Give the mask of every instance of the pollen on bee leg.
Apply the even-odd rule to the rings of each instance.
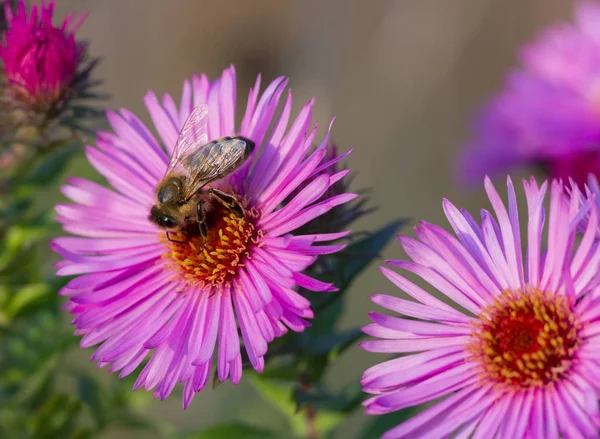
[[[239,267],[243,267],[243,260],[249,257],[249,246],[261,244],[263,233],[255,229],[253,223],[258,217],[259,211],[254,208],[247,210],[244,218],[240,218],[224,207],[217,205],[211,215],[211,222],[208,226],[208,234],[205,241],[201,236],[187,237],[184,243],[175,243],[168,241],[161,233],[161,239],[166,249],[163,259],[172,270],[182,275],[183,280],[189,284],[194,285],[220,287],[228,285],[236,274]],[[175,279],[182,279],[176,275]]]

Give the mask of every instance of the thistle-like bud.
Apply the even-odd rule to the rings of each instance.
[[[7,109],[1,122],[5,132],[18,132],[21,128],[34,126],[43,131],[51,122],[58,121],[72,124],[72,112],[67,111],[73,100],[82,97],[83,92],[89,85],[89,74],[95,62],[86,63],[86,44],[76,40],[74,33],[81,25],[85,17],[76,18],[70,13],[58,28],[52,25],[54,2],[42,2],[40,6],[33,4],[29,15],[24,0],[20,0],[13,11],[8,1],[4,5],[5,29],[0,47],[0,73],[2,73],[0,94],[0,105]]]
[[[300,229],[299,234],[308,234],[335,233],[350,228],[350,224],[360,217],[373,211],[374,209],[366,206],[368,203],[367,190],[353,191],[361,196],[350,202],[337,206],[317,219],[308,223]],[[333,178],[337,180],[334,184],[332,184],[322,198],[325,199],[341,194],[350,192],[349,186],[354,176],[343,165],[342,161],[350,152],[340,155],[336,144],[330,143],[327,147],[327,152],[324,161],[333,163],[324,170]],[[290,200],[300,190],[305,186],[302,186],[290,196]]]

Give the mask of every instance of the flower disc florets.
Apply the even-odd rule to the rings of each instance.
[[[578,324],[572,312],[569,302],[566,297],[542,292],[536,289],[530,289],[525,292],[506,290],[490,305],[483,310],[475,324],[474,341],[470,348],[475,360],[482,363],[484,370],[482,378],[495,382],[516,386],[516,388],[541,387],[557,380],[569,369],[574,353],[580,341],[578,337]]]
[[[260,239],[263,233],[256,229],[253,223],[259,216],[256,208],[246,211],[245,216],[240,218],[220,204],[208,213],[206,221],[208,232],[206,241],[199,235],[189,236],[182,233],[172,234],[169,240],[163,232],[160,237],[169,250],[162,256],[173,269],[182,274],[189,285],[195,285],[216,287],[229,286],[238,269],[243,266],[244,260],[251,257],[249,246],[254,245],[260,246]]]

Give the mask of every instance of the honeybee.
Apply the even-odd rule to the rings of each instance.
[[[149,220],[166,230],[167,240],[174,242],[187,242],[172,239],[169,233],[182,232],[188,235],[201,235],[205,244],[208,233],[206,218],[213,200],[219,202],[241,219],[246,213],[235,197],[215,188],[203,189],[208,184],[214,182],[230,174],[241,166],[248,159],[256,143],[242,136],[226,137],[209,142],[207,136],[207,105],[200,105],[195,107],[185,123],[179,135],[164,176],[156,187],[157,203],[150,209]]]

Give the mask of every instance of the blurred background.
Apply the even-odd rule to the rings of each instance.
[[[455,157],[468,136],[469,124],[478,107],[500,86],[507,70],[516,64],[516,50],[544,26],[570,18],[574,2],[562,0],[495,1],[489,0],[406,0],[369,2],[356,0],[255,1],[155,0],[57,0],[57,21],[71,11],[90,14],[77,37],[91,41],[90,53],[103,59],[94,76],[105,79],[103,89],[112,95],[108,108],[125,107],[149,122],[142,100],[148,90],[180,96],[183,79],[205,71],[212,79],[233,63],[238,73],[238,96],[244,98],[258,73],[263,73],[263,85],[280,75],[289,76],[296,109],[316,95],[315,119],[320,123],[319,139],[333,115],[337,117],[332,135],[342,151],[355,150],[346,163],[357,173],[353,189],[372,187],[371,204],[377,207],[376,212],[359,220],[354,229],[372,230],[397,217],[410,217],[446,225],[440,205],[443,196],[473,211],[489,206],[480,187],[469,191],[456,185],[452,176]],[[214,391],[206,389],[185,413],[176,394],[164,402],[148,400],[141,406],[144,414],[184,430],[198,430],[225,420],[249,420],[274,426],[285,421],[242,380],[236,389],[227,382]],[[374,310],[368,299],[371,293],[395,292],[373,264],[357,281],[350,292],[342,327],[356,327],[367,323],[366,310]],[[380,358],[352,347],[330,372],[329,383],[335,389],[359,378],[365,368]],[[109,382],[118,379],[88,361],[93,349],[74,351],[72,362]],[[121,428],[106,431],[103,438],[157,438],[161,435]],[[350,437],[366,420],[366,416],[358,412],[342,427],[339,437]],[[65,174],[99,179],[84,160],[75,161]],[[383,258],[402,258],[400,247],[394,243],[385,250]],[[55,194],[49,205],[62,198]]]

